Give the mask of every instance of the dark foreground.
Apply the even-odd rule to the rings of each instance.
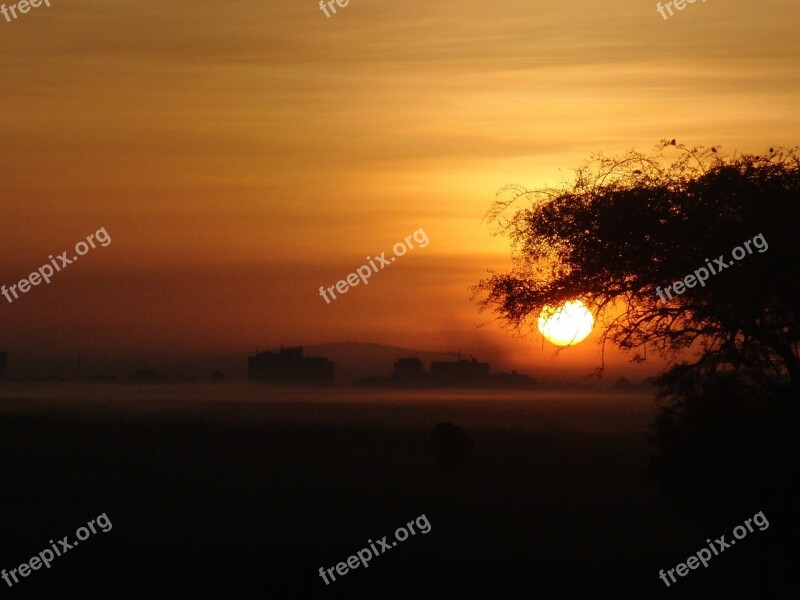
[[[643,474],[648,452],[646,424],[653,412],[653,400],[643,396],[604,397],[596,395],[556,398],[531,392],[496,396],[451,393],[438,397],[415,392],[285,392],[226,385],[224,394],[201,386],[162,389],[103,386],[64,389],[42,387],[31,390],[3,389],[0,394],[0,482],[0,569],[12,570],[66,535],[74,542],[76,529],[104,512],[114,528],[91,536],[46,568],[33,571],[12,588],[0,580],[4,597],[172,597],[425,599],[430,598],[757,598],[771,572],[759,557],[781,524],[772,520],[768,530],[751,533],[736,546],[667,588],[657,575],[703,548],[708,537],[731,533],[709,529],[672,512]],[[444,474],[431,453],[431,429],[439,421],[454,421],[476,445],[474,463],[463,472]],[[424,514],[432,529],[419,533],[326,586],[319,574],[320,567],[331,568],[385,535],[391,543],[396,529]],[[755,505],[742,521],[762,509]]]

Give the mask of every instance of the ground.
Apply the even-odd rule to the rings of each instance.
[[[33,598],[74,593],[83,597],[179,597],[294,598],[646,598],[753,597],[763,580],[754,559],[771,530],[752,534],[731,550],[667,588],[657,575],[701,549],[710,533],[671,510],[643,474],[647,459],[647,425],[655,413],[654,399],[643,394],[562,392],[283,391],[254,386],[143,386],[38,384],[0,388],[1,516],[0,567],[10,571],[31,557],[103,512],[114,529],[93,536],[6,591],[9,597]],[[431,452],[431,428],[444,420],[456,423],[475,444],[474,463],[464,472],[443,475]],[[419,533],[326,586],[318,572],[335,566],[367,545],[424,514],[432,527],[427,534]]]

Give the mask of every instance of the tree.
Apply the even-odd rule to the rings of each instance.
[[[504,322],[521,331],[530,326],[542,307],[580,297],[597,316],[602,328],[603,348],[608,340],[641,361],[650,349],[674,361],[685,349],[698,350],[693,367],[702,373],[748,368],[757,376],[773,379],[788,378],[795,390],[800,389],[800,235],[800,160],[795,149],[770,149],[765,154],[725,157],[715,148],[690,148],[665,139],[651,156],[633,150],[615,159],[597,155],[576,171],[575,180],[554,188],[530,190],[515,185],[504,188],[488,216],[511,239],[513,264],[509,273],[493,273],[474,288],[484,309],[493,309]],[[681,294],[672,293],[670,299],[660,291],[694,273],[695,282]],[[733,250],[747,242],[751,251],[737,262],[731,260]],[[524,199],[529,203],[507,216],[507,210]],[[699,285],[698,279],[715,264],[717,269]],[[757,235],[767,248],[754,249]],[[668,150],[678,155],[670,161],[664,157]],[[723,269],[718,260],[733,264]]]
[[[766,596],[775,597],[792,583],[789,553],[798,524],[797,464],[800,460],[799,421],[800,364],[797,359],[800,336],[800,165],[796,149],[772,149],[762,154],[724,158],[716,148],[688,148],[674,141],[663,141],[651,157],[633,150],[618,158],[596,157],[577,170],[574,180],[559,187],[531,191],[514,185],[500,191],[508,196],[495,204],[489,216],[512,241],[512,268],[509,273],[493,274],[475,286],[483,309],[493,309],[502,321],[523,332],[533,324],[543,306],[579,298],[599,317],[603,348],[608,341],[642,361],[652,349],[674,363],[659,379],[658,399],[664,404],[653,427],[654,452],[647,471],[676,506],[698,518],[706,532],[722,531],[751,511],[762,510],[783,525],[744,566],[759,572]],[[752,249],[758,235],[758,249],[731,260],[733,250],[748,241]],[[681,279],[688,283],[683,293],[658,294]],[[699,267],[719,266],[699,285]],[[528,200],[528,204],[505,216],[513,204]],[[693,288],[685,277],[695,273]],[[664,156],[668,152],[677,154],[670,162]]]

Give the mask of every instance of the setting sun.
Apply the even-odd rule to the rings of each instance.
[[[594,319],[591,313],[580,300],[566,302],[555,308],[547,304],[542,310],[538,319],[538,329],[547,340],[556,345],[561,346],[573,345],[582,341],[591,333],[594,323]]]

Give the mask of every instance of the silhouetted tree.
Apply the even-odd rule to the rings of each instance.
[[[433,453],[443,472],[451,472],[468,466],[472,461],[474,449],[474,445],[465,435],[462,430],[451,422],[443,422],[437,424],[432,430]]]
[[[634,151],[617,158],[596,157],[577,170],[575,180],[561,187],[530,191],[514,185],[503,189],[512,196],[496,203],[488,216],[511,238],[514,262],[510,273],[493,274],[475,287],[483,308],[493,308],[504,321],[521,330],[531,325],[542,306],[580,297],[601,319],[603,339],[635,353],[634,360],[642,360],[651,349],[673,359],[679,351],[692,347],[702,350],[696,367],[709,374],[721,368],[757,367],[754,372],[768,376],[788,376],[797,391],[800,380],[798,345],[800,338],[800,162],[794,150],[771,150],[764,154],[724,158],[716,149],[688,148],[673,141],[660,144],[658,155],[650,156]],[[756,251],[705,281],[662,303],[656,289],[665,287],[721,256],[729,263],[732,250],[759,234],[767,241],[768,251]],[[664,150],[674,146],[679,156],[671,163],[664,161]],[[506,218],[506,209],[519,200],[530,201]]]
[[[700,378],[690,365],[678,365],[662,376],[659,397],[665,405],[654,425],[654,438],[659,451],[652,458],[648,469],[672,500],[686,510],[724,527],[755,506],[783,514],[787,513],[792,478],[795,471],[798,445],[795,425],[785,415],[788,387],[777,383],[762,385],[750,371],[727,371]]]
[[[544,306],[580,297],[599,317],[603,348],[608,341],[644,360],[649,349],[661,354],[674,365],[659,380],[660,415],[654,425],[655,450],[648,471],[672,500],[701,519],[710,534],[728,527],[757,510],[769,511],[780,524],[757,567],[770,574],[772,598],[790,571],[786,557],[797,523],[798,401],[800,397],[800,234],[800,162],[795,149],[771,149],[763,154],[724,158],[716,149],[688,148],[673,141],[663,141],[655,157],[632,151],[618,159],[598,156],[577,171],[574,181],[559,188],[530,191],[513,185],[502,190],[512,197],[496,203],[489,215],[512,240],[514,264],[510,273],[492,275],[475,286],[483,308],[493,308],[503,321],[524,332]],[[729,264],[733,249],[761,234],[769,250],[755,251],[684,292],[662,302],[657,292],[721,257]],[[507,218],[503,213],[519,199],[530,201]],[[673,147],[680,154],[670,163],[664,159],[664,150]],[[692,363],[673,364],[693,352]]]

